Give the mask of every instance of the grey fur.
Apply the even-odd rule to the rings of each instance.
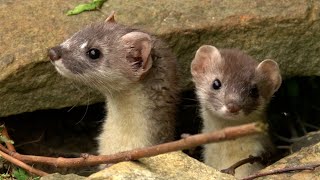
[[[245,54],[238,50],[222,49],[220,51],[221,55],[224,60],[224,64],[220,66],[217,66],[217,71],[221,72],[221,77],[220,81],[222,82],[222,86],[227,86],[224,93],[224,97],[218,97],[223,103],[227,104],[231,100],[229,96],[231,94],[239,94],[239,98],[235,103],[239,105],[243,110],[245,114],[249,114],[253,111],[256,110],[261,103],[258,98],[250,97],[250,90],[256,86],[258,82],[255,72],[255,67],[259,64],[249,56]],[[214,104],[215,108],[221,108],[222,103],[217,103],[219,104]],[[216,91],[212,91],[211,94],[212,98],[216,98],[214,92]]]
[[[125,34],[132,32],[144,32],[139,30],[131,28],[112,22],[102,22],[90,25],[76,33],[72,37],[53,49],[56,53],[60,53],[63,68],[59,68],[57,64],[54,62],[58,71],[63,75],[74,80],[84,83],[101,91],[107,97],[107,104],[109,98],[114,99],[121,99],[124,95],[132,96],[136,96],[147,99],[148,105],[132,105],[133,112],[141,112],[148,120],[140,126],[147,126],[148,135],[144,137],[146,142],[142,147],[161,143],[173,140],[175,123],[176,105],[178,101],[178,94],[179,90],[176,67],[176,60],[169,47],[160,40],[150,34],[152,47],[150,57],[152,60],[152,67],[141,79],[137,80],[132,78],[137,75],[133,67],[132,62],[128,62],[128,49],[125,48],[120,40]],[[117,141],[115,145],[106,135],[121,132],[121,130],[113,129],[112,132],[103,132],[98,139],[99,143],[99,154],[106,154],[115,153],[115,151],[107,151],[107,146],[118,148],[116,151],[128,150],[136,147],[128,147],[125,142]],[[91,48],[99,49],[102,53],[102,57],[95,60],[91,60],[86,53]],[[124,125],[134,123],[132,119],[123,119],[122,122],[114,122],[110,120],[106,117],[105,127],[115,123],[124,123]],[[136,133],[141,129],[133,129],[118,135],[123,137],[134,138]],[[121,105],[113,107],[118,113],[122,113]],[[139,68],[139,64],[135,64],[135,68]],[[139,89],[138,92],[133,90]],[[108,111],[110,107],[107,106]]]
[[[259,63],[249,56],[238,50],[223,49],[219,50],[212,46],[205,45],[199,48],[191,65],[191,71],[196,88],[197,95],[199,99],[201,107],[201,113],[203,120],[203,127],[202,132],[209,132],[232,126],[253,122],[266,121],[265,108],[274,92],[278,89],[281,83],[280,71],[276,62],[271,60],[265,60]],[[220,170],[227,168],[239,161],[246,158],[250,155],[257,156],[267,152],[273,152],[273,146],[267,134],[257,134],[240,138],[230,141],[208,144],[204,146],[204,157],[205,163]],[[255,164],[251,165],[246,165],[242,166],[236,170],[236,177],[244,177],[262,168],[262,164]],[[212,84],[215,79],[219,79],[221,83],[220,89],[216,89],[212,88]],[[239,107],[239,111],[233,112],[226,106],[230,103]]]

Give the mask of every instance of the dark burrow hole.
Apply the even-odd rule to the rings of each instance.
[[[12,139],[15,141],[15,146],[18,152],[24,154],[40,155],[58,157],[78,157],[83,153],[95,154],[97,146],[95,139],[100,131],[104,115],[104,103],[99,103],[88,106],[71,107],[60,109],[41,110],[39,111],[0,118],[0,121],[4,122],[7,127]],[[270,126],[270,132],[273,138],[274,143],[278,146],[279,152],[274,160],[279,159],[293,150],[291,145],[300,137],[311,131],[319,130],[320,124],[320,85],[320,77],[294,77],[284,81],[281,87],[270,103],[268,110],[268,118]],[[201,121],[198,115],[199,110],[196,98],[193,91],[187,91],[182,93],[182,100],[179,109],[178,119],[176,131],[176,138],[179,139],[182,133],[195,134],[199,132],[201,128]],[[42,166],[40,168],[48,172],[75,173],[82,175],[87,175],[96,171],[95,167],[76,168],[78,169],[57,168]],[[191,156],[201,160],[201,146],[197,148],[185,151]]]

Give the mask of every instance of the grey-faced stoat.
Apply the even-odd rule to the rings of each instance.
[[[280,71],[276,62],[269,59],[262,61],[260,64],[249,56],[238,50],[223,49],[219,50],[213,46],[203,45],[197,51],[191,65],[191,71],[195,85],[196,93],[200,103],[203,122],[203,132],[210,132],[230,126],[240,125],[246,123],[266,120],[265,111],[266,106],[273,94],[277,91],[281,84],[281,78]],[[267,134],[260,134],[245,137],[229,141],[209,144],[204,146],[204,159],[205,163],[220,170],[225,169],[229,167],[238,161],[249,157],[249,155],[257,156],[267,151],[272,151],[273,146]],[[242,166],[236,169],[235,177],[243,177],[263,167],[257,163]]]
[[[101,134],[98,138],[98,150],[99,154],[106,155],[128,150],[154,145],[172,140],[174,136],[175,116],[179,88],[178,85],[176,69],[176,60],[169,47],[154,36],[140,30],[131,28],[116,23],[113,14],[103,22],[95,23],[88,26],[78,32],[58,46],[51,48],[48,52],[50,58],[56,69],[61,75],[89,86],[95,88],[105,95],[107,104],[106,107],[107,113]]]

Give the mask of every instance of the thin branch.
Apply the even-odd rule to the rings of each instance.
[[[271,170],[267,172],[263,172],[252,175],[249,176],[242,179],[243,180],[251,180],[256,178],[265,176],[278,174],[290,172],[295,171],[312,170],[316,170],[314,169],[320,166],[320,162],[315,164],[302,165],[293,167],[289,167],[285,168]]]
[[[43,131],[40,136],[36,139],[29,141],[14,145],[16,146],[14,147],[18,147],[17,148],[25,145],[39,142],[42,140],[45,133],[45,131]]]
[[[49,174],[47,173],[42,171],[34,168],[15,158],[7,154],[2,151],[0,151],[0,153],[1,157],[14,164],[26,170],[31,173],[39,176],[44,176]]]
[[[303,123],[306,127],[315,129],[316,130],[320,130],[320,127],[306,122],[303,122]]]
[[[1,144],[0,145],[0,151],[6,152],[5,153],[10,155],[16,152],[14,151],[12,151],[8,149]]]
[[[245,164],[249,163],[251,164],[255,162],[262,162],[263,160],[263,158],[259,156],[248,156],[250,157],[241,160],[237,162],[228,168],[226,169],[221,170],[221,172],[233,175],[235,175],[235,170],[239,167]]]
[[[2,130],[1,134],[9,140],[11,140],[10,136],[9,135],[6,127],[4,126],[3,130]],[[13,147],[13,143],[12,145],[11,143],[7,141],[6,143],[5,141],[5,143],[7,147],[10,151],[16,151],[14,145]]]
[[[241,137],[248,135],[254,134],[265,131],[265,126],[260,123],[250,123],[245,125],[230,127],[217,131],[209,133],[206,133],[189,136],[180,140],[144,148],[137,149],[129,151],[122,152],[111,155],[102,155],[98,156],[90,155],[87,157],[72,158],[68,158],[58,157],[58,158],[38,156],[27,155],[23,155],[15,152],[10,153],[9,150],[5,150],[0,145],[0,149],[8,153],[14,157],[18,159],[27,163],[35,163],[46,164],[51,165],[57,167],[71,167],[90,166],[94,165],[103,164],[117,163],[123,161],[136,160],[141,158],[148,157],[170,152],[192,148],[201,145],[209,143],[216,142],[224,141]]]

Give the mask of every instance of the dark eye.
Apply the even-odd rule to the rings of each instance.
[[[252,98],[258,98],[259,96],[259,91],[256,85],[255,85],[250,89],[249,94]]]
[[[212,87],[213,89],[217,90],[221,88],[221,83],[219,79],[215,79],[213,82]]]
[[[100,57],[101,53],[98,49],[94,48],[90,49],[87,53],[87,55],[90,57],[88,58],[94,59],[98,59]]]

